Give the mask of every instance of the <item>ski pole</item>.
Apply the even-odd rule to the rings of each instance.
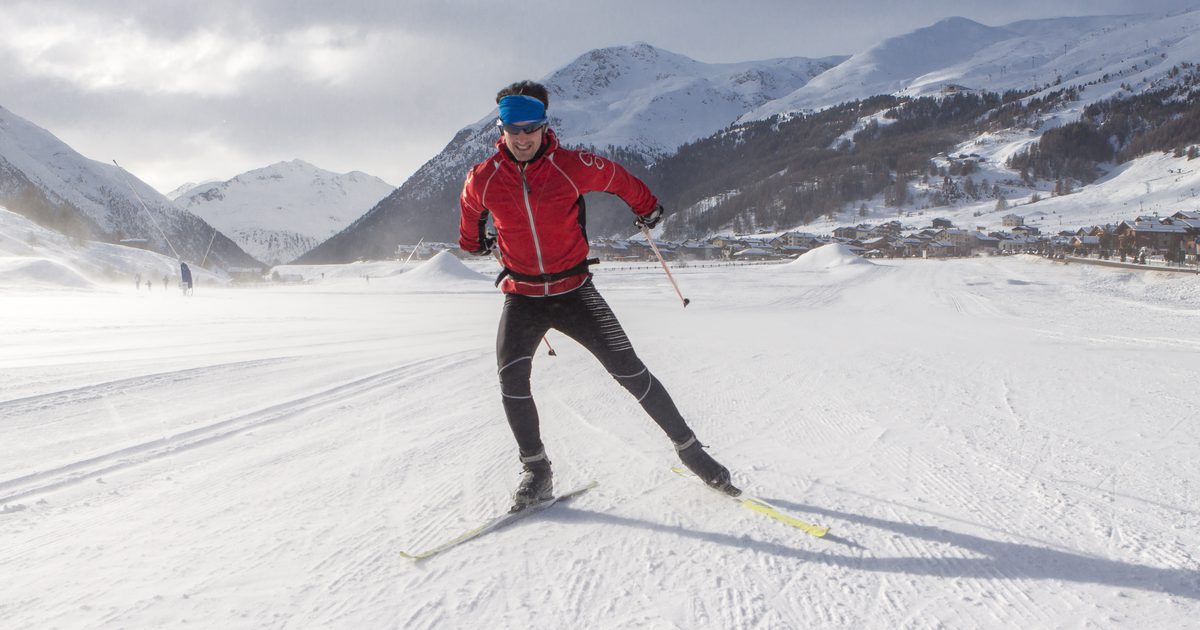
[[[641,230],[647,241],[658,258],[677,294],[680,298],[685,309],[691,301],[683,296],[667,265],[663,256],[654,241],[648,228],[642,225]]]
[[[557,356],[557,354],[553,347],[548,340],[547,336],[543,334],[543,341],[548,349],[549,356]],[[492,253],[496,261],[501,265],[502,269],[504,266],[501,260],[498,248],[492,248]],[[492,238],[495,239],[494,233],[491,233]]]

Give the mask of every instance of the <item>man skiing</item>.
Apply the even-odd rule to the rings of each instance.
[[[497,336],[497,361],[503,408],[518,446],[524,473],[514,497],[516,510],[553,497],[551,464],[541,440],[538,413],[529,387],[533,356],[545,333],[553,327],[580,343],[632,394],[673,443],[682,462],[710,486],[735,496],[741,492],[732,485],[729,471],[707,453],[681,415],[665,388],[638,358],[623,329],[591,281],[589,249],[584,228],[584,193],[601,191],[617,195],[636,213],[635,225],[652,228],[660,221],[663,209],[646,185],[618,164],[589,152],[564,149],[547,123],[548,92],[544,85],[525,80],[501,89],[496,98],[499,109],[497,153],[469,171],[460,198],[460,248],[475,255],[487,255],[497,246],[504,269],[497,283],[506,296]],[[496,230],[495,239],[486,230],[489,215]]]

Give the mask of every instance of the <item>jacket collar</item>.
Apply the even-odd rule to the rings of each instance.
[[[532,159],[526,163],[530,164],[537,162],[546,154],[559,148],[559,142],[553,130],[547,127],[544,133],[542,145]],[[496,140],[496,146],[499,153],[505,159],[516,164],[520,164],[508,149],[502,136]]]

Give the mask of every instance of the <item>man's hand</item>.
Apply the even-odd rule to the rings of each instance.
[[[643,216],[638,216],[635,220],[635,226],[639,228],[653,229],[661,220],[663,212],[663,208],[661,204],[658,204],[651,213]]]
[[[479,248],[471,252],[472,255],[479,256],[485,256],[490,255],[495,245],[495,237],[489,235],[481,240]]]

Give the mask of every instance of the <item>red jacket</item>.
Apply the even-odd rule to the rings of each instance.
[[[657,206],[657,199],[643,182],[612,161],[588,152],[561,148],[553,131],[547,129],[540,154],[528,163],[519,164],[505,148],[502,137],[497,143],[498,153],[478,164],[468,173],[460,199],[460,248],[470,252],[479,251],[489,213],[495,226],[502,264],[508,269],[524,276],[544,276],[569,270],[585,262],[589,249],[579,218],[580,204],[584,193],[601,191],[615,194],[625,201],[637,215],[648,215]],[[527,281],[506,277],[501,286],[503,292],[532,296],[550,296],[568,292],[581,286],[589,276],[585,269],[575,275],[549,281]]]

